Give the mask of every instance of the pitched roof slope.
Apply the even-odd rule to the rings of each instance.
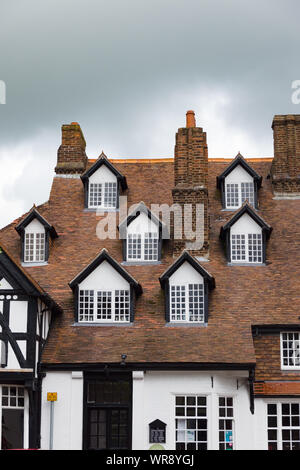
[[[173,363],[177,362],[232,363],[246,364],[256,362],[250,324],[290,323],[299,323],[299,290],[300,268],[299,246],[300,234],[300,200],[273,200],[269,175],[271,159],[251,160],[251,165],[257,173],[263,176],[263,183],[259,193],[260,207],[258,213],[274,229],[267,246],[267,266],[227,266],[223,245],[219,237],[220,229],[232,216],[232,212],[222,211],[220,194],[216,187],[216,177],[224,171],[230,160],[209,160],[210,251],[209,262],[202,264],[215,279],[217,287],[209,295],[209,319],[207,327],[170,327],[165,325],[164,294],[158,279],[174,261],[169,243],[165,243],[161,264],[149,266],[126,266],[126,270],[143,286],[143,294],[137,299],[134,324],[130,326],[73,326],[74,320],[73,294],[68,283],[105,248],[114,259],[122,263],[122,240],[99,240],[96,235],[96,226],[100,219],[94,212],[84,211],[83,185],[80,179],[54,177],[49,203],[39,208],[40,213],[55,226],[59,236],[50,248],[49,265],[25,268],[30,274],[64,309],[64,314],[56,318],[43,355],[43,363],[106,363],[120,363],[121,354],[127,354],[126,362],[160,362]],[[154,203],[172,204],[173,170],[173,160],[154,160],[113,161],[116,167],[126,178],[128,185],[127,195],[129,205],[143,201],[149,207]],[[20,254],[19,237],[14,228],[18,221],[0,231],[1,236],[16,258]]]

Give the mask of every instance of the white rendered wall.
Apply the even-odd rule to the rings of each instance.
[[[228,184],[251,182],[253,182],[253,178],[247,171],[246,172],[242,166],[239,165],[231,171],[225,178],[225,185]]]
[[[149,232],[156,233],[158,233],[158,227],[145,213],[141,213],[140,215],[133,220],[130,224],[127,229],[127,233],[129,234],[133,234],[137,233],[142,234]]]
[[[142,380],[141,377],[133,378],[133,423],[132,448],[136,450],[149,449],[152,444],[149,443],[149,423],[158,418],[167,424],[165,450],[175,450],[175,395],[207,395],[208,429],[208,448],[218,450],[219,446],[218,435],[218,396],[230,396],[234,398],[235,434],[235,449],[253,449],[255,445],[255,430],[256,416],[251,414],[247,373],[221,372],[160,372],[146,371]]]
[[[89,177],[89,182],[92,183],[99,183],[97,184],[108,182],[117,182],[117,178],[116,177],[106,166],[107,165],[102,165],[100,168]]]
[[[2,278],[0,282],[0,290],[6,290],[13,289],[13,288],[8,282],[5,278]]]
[[[10,300],[9,321],[9,326],[13,334],[14,333],[26,333],[27,331],[28,302],[26,301]],[[7,369],[11,369],[13,370],[20,369],[20,365],[16,356],[10,344],[8,343]],[[26,352],[27,348],[26,344],[26,340],[18,340],[17,343],[26,360]],[[3,302],[0,303],[0,308],[3,308]]]
[[[148,450],[153,445],[149,443],[149,424],[157,418],[166,423],[166,442],[164,446],[166,450],[175,450],[175,395],[205,395],[207,399],[208,431],[208,448],[217,451],[219,447],[218,434],[218,396],[229,396],[234,398],[234,428],[235,450],[267,450],[267,403],[275,400],[255,399],[255,414],[251,415],[248,379],[248,372],[239,371],[196,371],[192,372],[146,371],[133,371],[132,450]],[[54,405],[54,450],[82,449],[83,395],[83,377],[81,372],[48,372],[43,382],[42,393],[41,448],[49,450],[50,404],[47,400],[47,392],[57,392],[58,398]]]
[[[245,213],[242,217],[240,217],[238,221],[232,226],[230,230],[231,234],[258,234],[262,233],[262,229],[261,228],[249,215]]]
[[[25,234],[28,233],[43,233],[45,232],[45,228],[44,227],[37,219],[33,219],[25,228]]]
[[[124,290],[129,289],[129,283],[110,265],[107,261],[103,261],[86,279],[79,284],[79,290],[83,289],[96,290],[96,291],[105,290],[111,291],[114,290],[122,289]]]
[[[170,278],[169,280],[170,286],[175,285],[184,285],[189,284],[196,283],[200,284],[203,283],[203,278],[186,260],[173,274]]]
[[[54,405],[54,422],[53,445],[53,450],[78,450],[82,449],[82,434],[83,412],[83,376],[81,372],[48,372],[42,384],[42,404],[41,427],[41,448],[45,450],[49,449],[50,427],[50,402],[47,401],[47,392],[57,392],[58,398]]]

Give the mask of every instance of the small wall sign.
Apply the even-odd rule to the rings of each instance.
[[[48,401],[52,402],[57,401],[57,392],[48,392],[47,395],[47,401]]]
[[[152,443],[165,443],[166,441],[166,424],[160,420],[158,419],[149,424],[149,442]]]

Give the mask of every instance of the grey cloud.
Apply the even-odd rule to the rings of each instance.
[[[60,0],[0,0],[0,80],[5,80],[7,87],[7,105],[0,105],[0,147],[11,148],[46,132],[49,136],[45,150],[39,144],[37,153],[32,155],[33,162],[43,162],[47,171],[55,165],[56,149],[59,144],[61,124],[73,121],[80,122],[86,137],[89,155],[97,156],[102,149],[120,156],[152,155],[154,151],[162,155],[172,155],[176,128],[184,125],[185,109],[195,108],[199,125],[207,130],[211,150],[222,152],[219,136],[208,132],[215,127],[210,120],[219,116],[229,132],[243,131],[247,137],[241,150],[247,155],[257,150],[270,156],[272,152],[272,136],[270,127],[273,115],[281,113],[300,113],[300,107],[291,103],[291,82],[300,78],[299,61],[299,21],[300,5],[298,0],[274,0],[245,2],[240,0],[228,0],[224,2],[213,0]],[[220,93],[231,98],[226,106],[216,99],[215,116],[208,118],[206,96],[214,97]],[[21,197],[19,192],[34,176],[24,168],[24,177],[10,196]],[[49,185],[46,172],[40,171],[41,186]],[[233,153],[237,150],[229,142],[223,152]]]

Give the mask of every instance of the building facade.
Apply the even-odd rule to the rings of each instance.
[[[300,450],[300,444],[300,221],[300,115],[275,116],[273,120],[274,154],[272,158],[245,159],[240,153],[233,159],[209,159],[206,133],[196,125],[194,112],[187,111],[186,126],[176,132],[174,159],[113,159],[102,153],[96,160],[86,157],[84,136],[78,123],[62,126],[62,136],[49,200],[0,230],[0,448],[104,449],[231,450],[257,449]]]

